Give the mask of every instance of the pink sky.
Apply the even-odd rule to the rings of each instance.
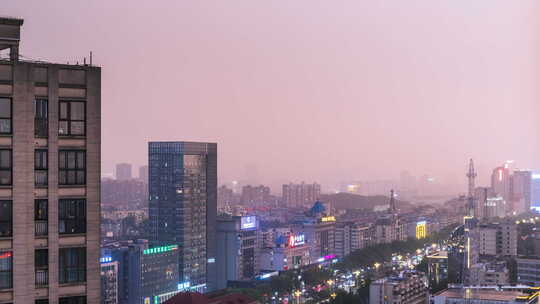
[[[25,18],[21,54],[28,57],[59,62],[81,61],[92,49],[95,63],[102,66],[103,172],[113,172],[114,163],[145,164],[148,140],[185,140],[218,142],[220,182],[249,178],[274,185],[291,180],[319,181],[327,185],[350,179],[370,179],[395,178],[405,169],[416,175],[430,174],[448,183],[463,183],[468,157],[475,157],[482,182],[486,182],[490,169],[508,159],[514,159],[518,167],[540,169],[540,151],[534,143],[539,138],[540,98],[540,0],[496,0],[318,1],[314,0],[148,1],[107,0],[75,1],[4,0],[2,14]]]

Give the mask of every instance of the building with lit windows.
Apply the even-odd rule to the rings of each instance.
[[[430,288],[432,288],[448,282],[448,251],[440,251],[433,254],[426,256],[428,267],[428,280]]]
[[[213,143],[183,142],[149,142],[149,216],[151,240],[151,248],[173,244],[178,244],[178,253],[179,281],[189,283],[192,287],[196,286],[199,293],[215,289],[216,246],[215,231],[217,207],[217,144]]]
[[[291,233],[283,234],[277,237],[273,246],[264,248],[261,249],[261,270],[268,272],[269,271],[280,271],[300,268],[308,265],[313,262],[310,258],[310,247],[307,242],[305,234],[301,233]]]
[[[119,265],[118,261],[112,261],[112,257],[103,257],[100,259],[101,265],[101,300],[103,304],[115,304],[119,303],[118,298],[118,277]]]
[[[426,282],[426,278],[421,273],[413,272],[403,272],[400,276],[388,277],[374,281],[370,284],[369,301],[370,304],[427,304],[429,292]]]
[[[0,261],[0,298],[3,303],[88,303],[95,304],[100,303],[100,265],[99,261],[100,215],[101,70],[97,66],[57,64],[19,60],[20,31],[24,20],[13,18],[0,18],[0,50],[9,50],[9,59],[0,59]]]
[[[320,258],[327,256],[335,255],[335,232],[336,218],[333,216],[326,213],[326,208],[322,202],[318,201],[317,200],[309,211],[309,215],[302,224],[301,231],[305,236],[310,248],[310,255],[312,262],[316,261]]]
[[[217,244],[217,248],[220,248],[220,254],[216,256],[217,290],[228,288],[228,281],[247,281],[255,278],[259,271],[259,261],[260,247],[258,233],[258,218],[255,216],[223,216],[218,218],[216,223],[217,231],[216,236]]]

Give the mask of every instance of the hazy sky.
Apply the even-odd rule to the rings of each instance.
[[[21,54],[28,57],[59,62],[81,62],[92,49],[95,63],[102,66],[103,173],[112,172],[117,162],[130,162],[138,166],[147,162],[147,140],[181,140],[218,142],[220,182],[249,178],[274,185],[291,180],[319,181],[327,185],[350,179],[396,179],[405,168],[415,175],[430,174],[446,182],[463,183],[468,157],[475,157],[482,182],[486,181],[490,169],[508,159],[514,159],[519,167],[540,168],[540,150],[533,143],[539,139],[540,97],[540,0],[448,0],[366,1],[267,0],[165,1],[101,0],[84,1],[2,0],[2,14],[24,18]]]

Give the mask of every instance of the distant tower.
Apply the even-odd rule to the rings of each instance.
[[[469,166],[469,170],[466,176],[468,177],[468,190],[467,207],[468,215],[474,217],[475,205],[474,190],[475,192],[475,178],[477,177],[477,173],[475,172],[473,159],[470,159]]]
[[[388,208],[389,213],[393,214],[397,214],[397,210],[394,196],[394,191],[393,188],[390,192],[390,203],[389,210]]]

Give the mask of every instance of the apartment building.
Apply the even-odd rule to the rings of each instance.
[[[100,252],[99,245],[100,233],[100,151],[101,73],[99,67],[88,65],[73,65],[26,61],[19,60],[20,29],[24,20],[11,18],[0,18],[0,50],[9,50],[9,59],[0,59],[0,303],[54,303],[65,304],[100,303]]]

